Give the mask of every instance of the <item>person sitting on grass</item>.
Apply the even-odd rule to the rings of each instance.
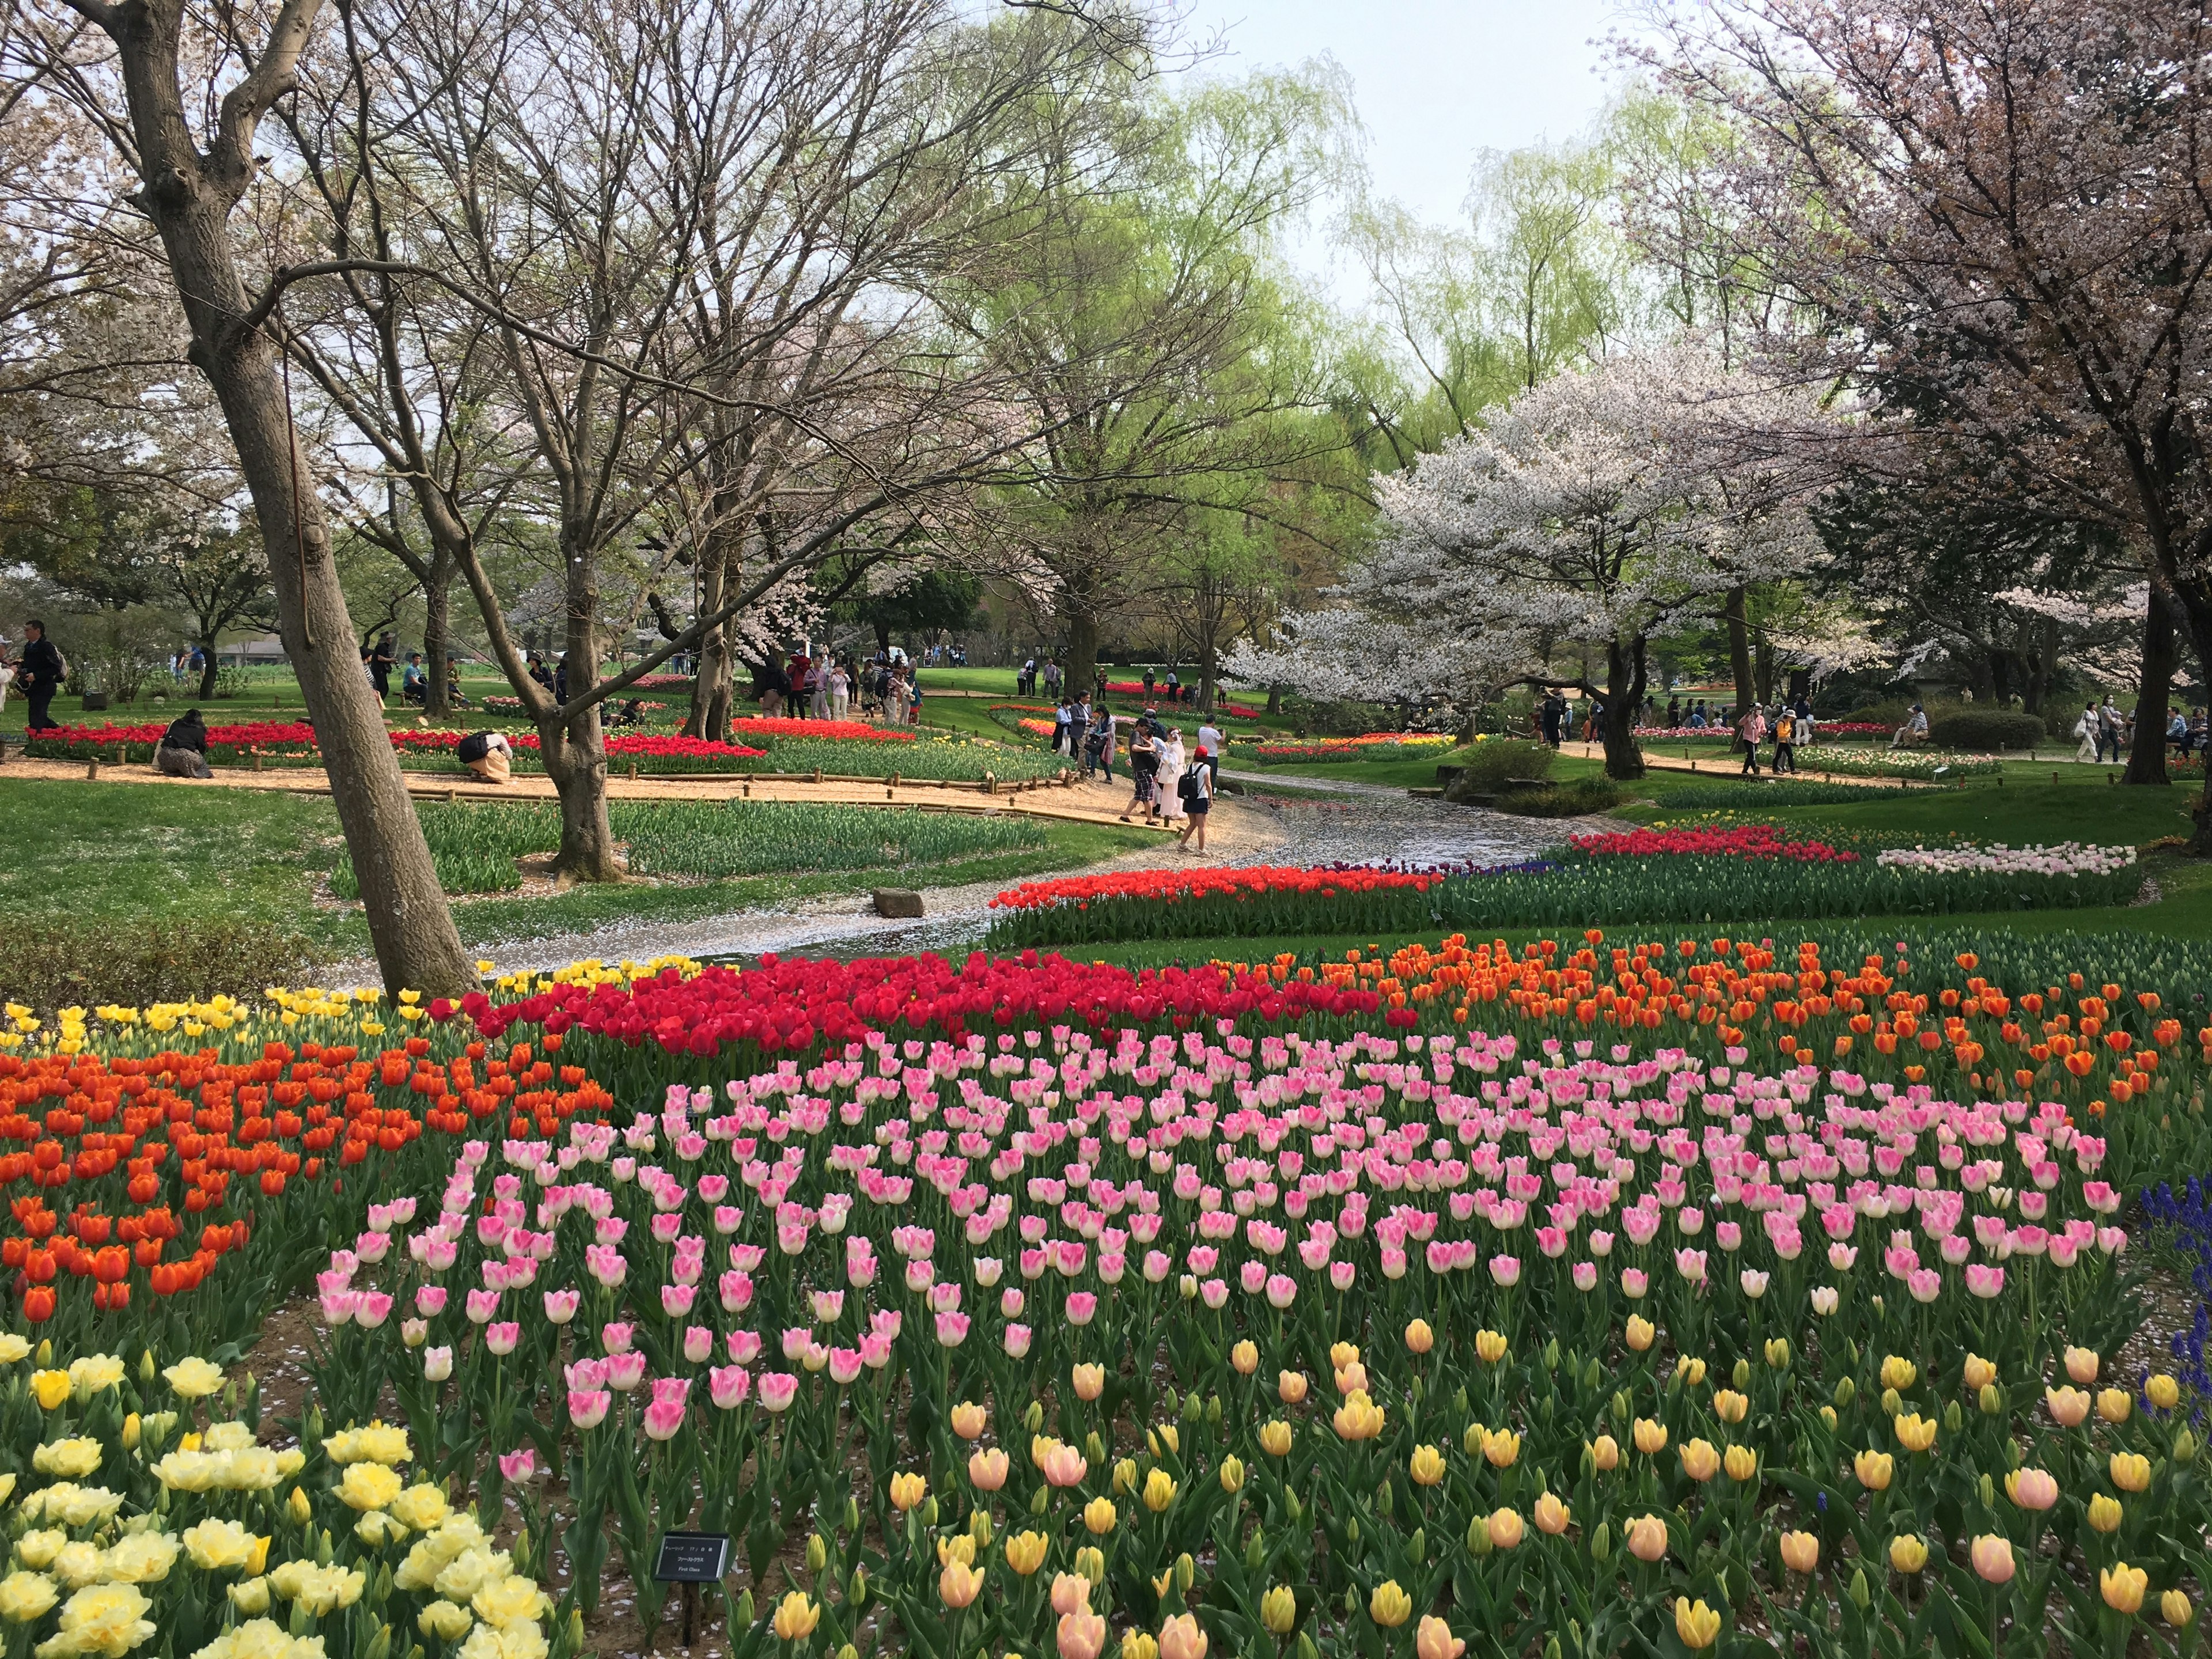
[[[473,732],[461,740],[455,750],[457,757],[478,780],[502,785],[511,777],[513,751],[504,734],[495,731]]]
[[[403,672],[401,685],[403,702],[419,705],[424,703],[427,698],[428,679],[422,655],[419,652],[409,653]]]
[[[155,768],[165,775],[205,780],[212,776],[206,757],[207,732],[198,708],[189,708],[164,732],[155,754]]]

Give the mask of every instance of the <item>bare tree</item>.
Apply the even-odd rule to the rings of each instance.
[[[474,983],[372,690],[361,672],[323,511],[295,431],[277,348],[253,299],[233,215],[258,179],[257,132],[271,107],[293,90],[320,0],[288,0],[265,16],[192,12],[179,0],[65,0],[69,14],[46,9],[46,0],[12,0],[23,41],[17,58],[38,65],[53,97],[64,99],[108,141],[138,185],[131,204],[154,228],[189,331],[189,360],[207,380],[222,412],[266,547],[283,640],[314,725],[360,884],[373,943],[386,986],[456,994]]]

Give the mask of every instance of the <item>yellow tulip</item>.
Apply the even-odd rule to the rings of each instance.
[[[1625,1336],[1627,1346],[1632,1350],[1641,1352],[1648,1350],[1656,1336],[1656,1326],[1638,1315],[1632,1315],[1626,1322]]]
[[[955,1610],[964,1609],[976,1599],[983,1583],[983,1575],[968,1564],[956,1559],[945,1565],[939,1581],[940,1598],[946,1607]]]
[[[1817,1568],[1820,1553],[1820,1540],[1816,1535],[1804,1531],[1790,1531],[1783,1534],[1780,1541],[1780,1553],[1784,1565],[1790,1571],[1809,1576]]]
[[[2121,1562],[2100,1572],[2100,1588],[2104,1601],[2115,1611],[2125,1614],[2133,1614],[2140,1610],[2148,1584],[2148,1571]]]
[[[988,1413],[985,1407],[974,1402],[963,1401],[953,1407],[950,1416],[950,1423],[955,1435],[964,1440],[975,1440],[983,1432],[988,1422]]]
[[[1702,1358],[1685,1355],[1677,1357],[1676,1374],[1691,1388],[1702,1387],[1707,1370],[1706,1362]]]
[[[811,1635],[820,1621],[822,1609],[802,1590],[794,1589],[787,1593],[779,1603],[773,1621],[773,1631],[780,1639],[788,1642],[804,1641]]]
[[[1552,1492],[1547,1492],[1539,1495],[1533,1507],[1533,1517],[1539,1530],[1548,1536],[1557,1536],[1563,1533],[1571,1522],[1571,1512],[1568,1506]]]
[[[1885,1358],[1881,1365],[1880,1374],[1883,1388],[1902,1391],[1912,1387],[1917,1377],[1917,1367],[1914,1363],[1901,1357],[1893,1355]]]
[[[1749,1448],[1741,1445],[1730,1445],[1723,1456],[1723,1467],[1730,1480],[1739,1483],[1750,1481],[1758,1474],[1758,1455]]]
[[[1747,1413],[1748,1401],[1747,1396],[1732,1389],[1721,1389],[1716,1393],[1713,1402],[1717,1416],[1723,1422],[1731,1425],[1741,1423]]]
[[[1045,1535],[1035,1531],[1025,1531],[1007,1538],[1005,1553],[1006,1564],[1018,1575],[1027,1577],[1033,1575],[1042,1567],[1047,1553],[1048,1540]]]
[[[1701,1600],[1693,1602],[1686,1597],[1678,1597],[1675,1603],[1675,1625],[1678,1636],[1686,1647],[1694,1651],[1709,1648],[1717,1641],[1722,1622],[1721,1616]]]
[[[1224,1458],[1219,1469],[1220,1483],[1225,1492],[1235,1493],[1242,1491],[1246,1477],[1245,1468],[1241,1460],[1232,1455]]]
[[[1521,1439],[1517,1433],[1503,1429],[1486,1432],[1483,1443],[1483,1455],[1491,1466],[1500,1469],[1512,1467],[1517,1461],[1521,1447]]]
[[[1279,1373],[1278,1390],[1279,1398],[1285,1404],[1294,1406],[1302,1402],[1307,1396],[1310,1388],[1310,1381],[1303,1373],[1285,1370]]]
[[[1894,1466],[1891,1454],[1865,1449],[1856,1455],[1854,1460],[1854,1474],[1862,1486],[1870,1492],[1885,1492],[1892,1483]]]
[[[1155,1650],[1159,1659],[1204,1659],[1210,1640],[1194,1616],[1186,1613],[1170,1619],[1164,1623]]]
[[[1163,1469],[1156,1467],[1147,1474],[1142,1495],[1146,1507],[1154,1514],[1163,1513],[1173,1504],[1177,1490],[1176,1482]]]
[[[1279,1585],[1267,1589],[1261,1600],[1261,1612],[1262,1626],[1279,1639],[1288,1635],[1295,1626],[1297,1614],[1296,1594],[1290,1587]]]
[[[1353,1390],[1334,1415],[1334,1424],[1340,1437],[1346,1440],[1358,1441],[1376,1438],[1382,1431],[1386,1414],[1383,1408],[1375,1404],[1364,1390]]]
[[[2169,1626],[2176,1629],[2186,1628],[2193,1618],[2193,1607],[2187,1594],[2179,1589],[2170,1589],[2162,1594],[2160,1599],[2160,1615]]]
[[[58,1370],[40,1370],[33,1372],[31,1380],[32,1391],[43,1409],[52,1412],[70,1399],[73,1389],[69,1372]]]
[[[2109,1534],[2118,1530],[2124,1517],[2123,1506],[2118,1500],[2106,1494],[2099,1493],[2093,1496],[2087,1506],[2087,1517],[2091,1527],[2099,1533]]]
[[[1889,1547],[1889,1559],[1893,1570],[1908,1576],[1917,1574],[1923,1569],[1929,1556],[1926,1542],[1917,1534],[1902,1534],[1893,1537]]]
[[[1968,1390],[1977,1393],[1983,1388],[1994,1382],[1998,1373],[1993,1363],[1970,1352],[1966,1358],[1963,1370],[1963,1382]]]
[[[1419,1486],[1433,1486],[1441,1483],[1446,1473],[1445,1462],[1438,1449],[1432,1445],[1425,1444],[1416,1447],[1410,1459],[1409,1473],[1412,1480]]]
[[[1665,1449],[1668,1439],[1668,1431],[1664,1425],[1652,1419],[1638,1418],[1633,1422],[1632,1438],[1637,1449],[1646,1455],[1656,1455]]]
[[[1434,1332],[1426,1321],[1417,1317],[1408,1323],[1404,1333],[1405,1344],[1409,1352],[1416,1355],[1425,1355],[1431,1351],[1434,1342]]]
[[[2113,1484],[2122,1491],[2130,1493],[2140,1493],[2146,1491],[2150,1482],[2152,1471],[2148,1459],[2142,1455],[2128,1453],[2114,1453],[2110,1457],[2108,1468]]]
[[[1908,1451],[1917,1453],[1928,1451],[1936,1442],[1937,1425],[1935,1420],[1923,1418],[1916,1413],[1899,1416],[1894,1419],[1894,1430],[1899,1443]]]
[[[1270,1455],[1279,1458],[1286,1455],[1291,1448],[1292,1431],[1289,1423],[1275,1419],[1263,1425],[1258,1434],[1262,1449]]]
[[[911,1511],[921,1504],[927,1494],[927,1482],[926,1476],[918,1473],[898,1473],[892,1475],[890,1486],[890,1497],[894,1508],[902,1513]]]
[[[2101,1420],[2112,1424],[2124,1423],[2131,1416],[2133,1399],[2126,1390],[2114,1387],[2100,1390],[2096,1396],[2097,1412]]]
[[[1233,1346],[1231,1356],[1232,1366],[1240,1375],[1250,1376],[1256,1370],[1258,1361],[1258,1351],[1255,1344],[1249,1340],[1242,1340]]]
[[[2144,1386],[2145,1397],[2153,1407],[2161,1411],[2172,1411],[2179,1404],[2179,1389],[2177,1380],[2169,1374],[2157,1373],[2148,1378]]]
[[[1601,1472],[1608,1472],[1618,1467],[1620,1454],[1618,1444],[1610,1435],[1600,1434],[1595,1440],[1586,1444],[1586,1450],[1590,1456],[1595,1468]]]
[[[1484,1523],[1491,1544],[1500,1549],[1510,1549],[1517,1546],[1524,1535],[1524,1522],[1518,1512],[1509,1507],[1502,1507],[1492,1512]]]
[[[1083,1519],[1087,1528],[1095,1535],[1102,1536],[1112,1531],[1116,1522],[1117,1516],[1115,1506],[1110,1499],[1102,1496],[1091,1500],[1083,1511]]]
[[[1432,1616],[1423,1616],[1418,1629],[1415,1647],[1416,1659],[1460,1659],[1467,1646],[1465,1640],[1455,1638],[1444,1620]]]
[[[1509,1352],[1509,1345],[1504,1334],[1486,1328],[1478,1331],[1475,1340],[1476,1354],[1482,1363],[1494,1366],[1503,1362]]]
[[[1332,1346],[1329,1354],[1332,1369],[1341,1369],[1359,1360],[1360,1350],[1356,1346],[1346,1341],[1339,1341]]]
[[[1647,1514],[1626,1523],[1624,1532],[1624,1540],[1631,1553],[1647,1564],[1657,1562],[1666,1555],[1668,1541],[1666,1522],[1656,1515]]]
[[[1370,1616],[1376,1624],[1385,1628],[1395,1628],[1403,1625],[1411,1615],[1413,1609],[1411,1597],[1393,1580],[1387,1580],[1376,1588],[1370,1597],[1369,1607]]]
[[[1720,1459],[1717,1450],[1703,1438],[1695,1438],[1679,1448],[1682,1470],[1692,1480],[1702,1483],[1710,1480],[1718,1470]]]
[[[1079,1364],[1073,1368],[1072,1379],[1073,1389],[1079,1398],[1085,1401],[1094,1401],[1102,1395],[1104,1385],[1104,1370],[1103,1365],[1095,1364]]]

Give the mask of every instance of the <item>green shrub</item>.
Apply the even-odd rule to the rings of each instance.
[[[1962,709],[1930,720],[1930,741],[1938,747],[1979,753],[2033,748],[2049,741],[2045,719],[2038,715],[1994,710]]]
[[[1605,812],[1622,804],[1626,796],[1620,785],[1603,778],[1583,778],[1539,788],[1508,791],[1500,794],[1495,804],[1497,810],[1519,816],[1543,818],[1575,817]]]
[[[1504,782],[1539,782],[1549,777],[1557,756],[1547,744],[1519,738],[1488,738],[1456,751],[1449,763],[1461,767],[1458,782],[1464,789],[1488,793]]]
[[[125,927],[108,921],[41,917],[35,925],[10,929],[5,957],[0,957],[0,1000],[25,1003],[46,1016],[62,1007],[118,1004],[142,1009],[161,1002],[203,1000],[221,994],[257,998],[264,986],[302,984],[328,957],[312,941],[266,927],[225,919],[137,921]]]

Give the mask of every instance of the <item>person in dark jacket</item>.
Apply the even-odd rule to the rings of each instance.
[[[28,706],[27,729],[32,732],[56,729],[58,725],[50,716],[47,708],[65,678],[65,665],[59,651],[46,636],[43,622],[33,618],[26,624],[26,639],[15,688],[26,697]]]
[[[201,779],[212,776],[206,757],[207,730],[199,710],[191,708],[165,731],[155,754],[156,769],[167,775]]]

